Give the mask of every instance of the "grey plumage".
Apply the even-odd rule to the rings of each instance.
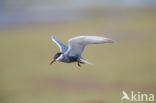
[[[54,59],[57,61],[66,62],[68,63],[73,62],[82,61],[89,64],[91,63],[87,61],[83,58],[81,56],[86,46],[90,44],[96,44],[111,43],[116,43],[112,40],[107,38],[96,36],[80,36],[72,38],[69,41],[69,48],[66,46],[59,40],[54,36],[52,36],[52,40],[59,46],[60,50],[60,55],[56,58]]]

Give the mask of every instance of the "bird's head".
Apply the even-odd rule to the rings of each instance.
[[[60,52],[58,53],[56,53],[53,58],[53,59],[50,64],[52,64],[56,61],[58,61],[60,56],[61,56],[62,53]]]

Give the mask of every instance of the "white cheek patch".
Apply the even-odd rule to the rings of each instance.
[[[63,57],[62,53],[56,60],[56,61],[60,61]]]

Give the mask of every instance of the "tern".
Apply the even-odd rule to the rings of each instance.
[[[85,47],[90,44],[97,44],[110,43],[114,43],[116,42],[108,38],[96,36],[80,36],[69,39],[69,47],[68,47],[62,43],[59,39],[56,38],[56,36],[51,36],[52,41],[53,41],[59,46],[60,50],[60,52],[56,53],[54,57],[53,58],[53,59],[50,64],[52,64],[56,61],[67,63],[77,62],[77,64],[80,68],[80,64],[86,64],[84,63],[90,64],[92,64],[86,60],[81,56],[83,52]]]

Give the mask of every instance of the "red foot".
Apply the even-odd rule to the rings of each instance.
[[[78,61],[77,64],[80,68],[82,66],[79,64],[86,64],[84,62],[80,61]]]
[[[80,62],[78,60],[77,64],[80,68],[81,67]]]

